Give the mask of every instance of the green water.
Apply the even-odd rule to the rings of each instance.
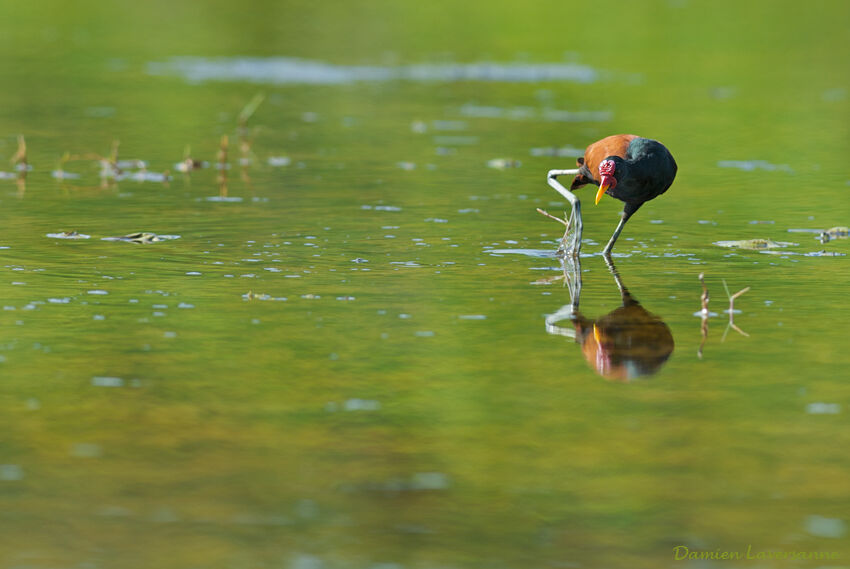
[[[588,3],[544,2],[322,2],[172,3],[6,3],[0,6],[0,159],[0,295],[0,568],[378,568],[843,567],[848,565],[848,447],[847,256],[804,256],[809,252],[850,253],[850,241],[788,231],[850,225],[848,8],[845,2],[608,2],[588,11]],[[548,169],[573,167],[574,157],[544,155],[622,131],[662,140],[676,157],[680,170],[672,189],[634,215],[614,251],[618,277],[649,318],[670,330],[672,344],[631,335],[632,349],[660,355],[648,375],[615,382],[601,377],[592,345],[616,334],[604,318],[623,305],[618,284],[598,253],[613,231],[621,203],[585,190],[581,306],[586,344],[547,331],[546,318],[572,302],[554,252],[563,229],[534,209],[560,214],[567,205],[544,181]],[[107,155],[119,139],[119,159],[145,159],[149,172],[170,171],[170,183],[102,179],[92,158],[67,161],[64,170],[80,178],[53,178],[63,153]],[[838,556],[829,560],[675,560],[677,545],[694,552],[809,552]],[[181,175],[175,168],[189,145],[191,156],[214,165],[222,134],[230,140],[225,177],[212,166]],[[717,240],[769,239],[794,243],[778,255],[713,246]],[[246,123],[251,153],[240,154],[238,112],[259,92],[266,98]],[[274,82],[262,64],[275,57],[301,58],[286,82]],[[101,239],[140,231],[180,237],[146,245]],[[25,135],[31,171],[17,175],[11,162],[19,134]],[[711,293],[707,337],[701,334],[699,273]],[[206,62],[219,64],[217,78],[194,82],[186,72]],[[235,77],[235,57],[252,57],[264,72]],[[537,64],[553,64],[572,77],[549,81],[534,75]],[[743,289],[731,329],[724,280],[731,294]],[[308,80],[305,61],[333,66]],[[76,240],[46,237],[65,230],[91,236]],[[460,64],[500,64],[484,73]],[[512,168],[488,168],[492,159],[507,159]]]

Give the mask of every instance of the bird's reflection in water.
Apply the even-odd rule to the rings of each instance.
[[[595,319],[588,318],[579,311],[579,301],[581,286],[581,269],[579,259],[567,258],[563,260],[564,274],[551,280],[564,279],[570,290],[571,302],[546,318],[546,329],[548,333],[574,338],[581,346],[583,355],[592,368],[606,379],[626,382],[657,373],[673,352],[674,342],[670,329],[659,317],[649,312],[635,299],[624,285],[612,261],[604,257],[613,276],[622,298],[622,305],[609,313]],[[570,326],[561,326],[567,322]]]

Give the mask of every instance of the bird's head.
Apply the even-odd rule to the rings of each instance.
[[[600,181],[599,188],[595,198],[595,203],[598,203],[607,190],[615,188],[618,182],[617,178],[621,172],[623,163],[622,159],[615,156],[607,158],[600,163],[599,168]]]

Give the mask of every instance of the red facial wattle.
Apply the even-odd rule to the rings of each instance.
[[[612,189],[616,187],[617,181],[614,176],[615,170],[615,163],[611,160],[605,160],[599,165],[600,182],[599,189],[595,198],[595,203],[597,204],[608,189]]]

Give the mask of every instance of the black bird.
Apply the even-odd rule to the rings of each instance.
[[[570,191],[590,183],[599,186],[595,201],[597,205],[603,194],[607,194],[626,203],[622,217],[610,240],[603,251],[604,255],[609,255],[626,222],[644,203],[664,193],[673,183],[677,170],[677,165],[668,149],[660,142],[630,134],[622,134],[609,136],[591,144],[587,148],[583,157],[577,159],[579,170],[571,185]]]

